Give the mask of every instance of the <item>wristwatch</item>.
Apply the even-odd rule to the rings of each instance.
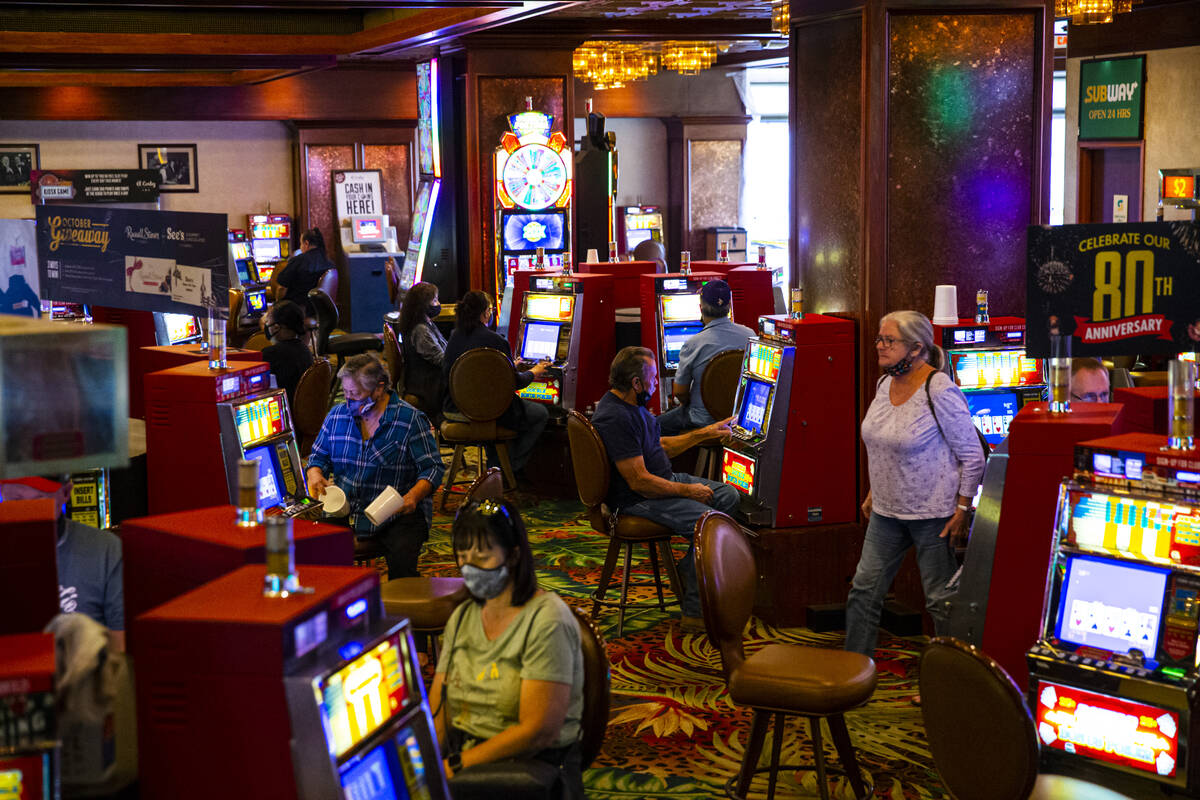
[[[452,774],[458,773],[462,767],[462,754],[458,751],[450,753],[447,757],[447,762]]]
[[[965,512],[970,511],[970,506],[962,504],[957,504],[957,509]]]

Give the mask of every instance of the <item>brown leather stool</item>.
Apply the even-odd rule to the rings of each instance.
[[[462,464],[465,447],[492,444],[496,449],[507,488],[516,488],[516,481],[509,458],[508,443],[517,437],[516,432],[498,425],[497,421],[515,400],[515,373],[511,360],[501,352],[488,348],[475,348],[461,355],[451,367],[448,388],[458,414],[447,414],[440,428],[443,443],[455,445],[450,467],[446,470],[444,487],[439,503],[442,510]]]
[[[874,791],[861,775],[843,715],[871,699],[876,683],[875,663],[869,657],[841,650],[782,644],[769,644],[747,658],[743,648],[743,632],[751,615],[757,583],[757,572],[753,554],[740,526],[729,517],[716,511],[705,514],[696,525],[695,550],[699,591],[708,638],[718,647],[730,700],[754,710],[752,727],[738,775],[726,782],[726,795],[737,800],[746,799],[755,772],[769,772],[768,798],[773,799],[787,714],[806,717],[812,737],[815,764],[811,767],[787,766],[788,770],[814,770],[822,799],[829,800],[820,720],[825,719],[856,799],[863,800]],[[770,767],[756,768],[772,714],[776,718]]]
[[[665,611],[667,602],[664,597],[659,562],[661,556],[671,589],[676,598],[682,598],[682,587],[670,547],[671,529],[645,518],[628,515],[613,516],[603,501],[608,492],[611,467],[603,442],[588,419],[574,410],[568,410],[567,425],[572,460],[579,497],[587,508],[587,515],[593,530],[609,537],[610,541],[598,586],[593,596],[592,617],[596,617],[601,606],[614,606],[618,608],[618,637],[623,635],[623,624],[627,608],[646,610],[656,607]],[[658,603],[631,603],[628,598],[629,586],[651,585],[644,581],[630,583],[630,568],[634,544],[645,544],[649,551]],[[624,567],[620,599],[613,601],[604,599],[622,549],[624,549]]]

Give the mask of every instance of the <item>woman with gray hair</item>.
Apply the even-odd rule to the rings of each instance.
[[[432,513],[431,497],[445,470],[428,418],[390,389],[391,383],[386,366],[370,353],[350,357],[339,372],[346,402],[333,407],[324,421],[309,455],[306,476],[310,495],[319,500],[328,486],[336,484],[347,495],[349,516],[342,522],[352,528],[359,539],[377,538],[383,546],[390,579],[418,576],[417,565],[422,545],[428,537]],[[363,511],[389,485],[402,495],[401,507],[391,516],[375,525]]]
[[[875,650],[884,598],[909,548],[915,547],[928,610],[940,635],[948,618],[943,606],[945,587],[958,567],[952,547],[966,541],[971,503],[983,473],[984,454],[964,396],[949,375],[946,353],[934,343],[931,321],[917,311],[896,311],[882,317],[875,341],[879,367],[884,374],[877,387],[877,393],[860,427],[868,455],[870,489],[861,510],[869,519],[863,548],[846,605],[846,649],[871,656]]]

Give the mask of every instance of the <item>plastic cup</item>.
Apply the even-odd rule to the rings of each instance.
[[[320,498],[323,504],[323,509],[326,514],[332,516],[340,516],[346,513],[348,503],[345,492],[335,485],[329,485],[324,491]]]
[[[934,312],[932,322],[939,325],[956,325],[958,321],[957,298],[957,290],[956,285],[936,285],[935,292]]]
[[[379,525],[397,513],[403,504],[403,495],[389,485],[368,505],[364,512],[370,522],[374,525]]]
[[[586,255],[586,263],[592,264],[599,263],[599,259],[598,250],[595,248],[588,248]]]

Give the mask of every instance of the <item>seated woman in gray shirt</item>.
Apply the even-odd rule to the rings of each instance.
[[[560,767],[568,798],[583,798],[579,737],[583,698],[583,660],[578,623],[565,603],[556,594],[539,589],[525,527],[515,506],[505,501],[469,501],[458,511],[451,531],[455,555],[471,598],[460,605],[449,620],[430,695],[438,738],[447,753],[445,766],[453,791],[455,773],[474,766],[512,758],[534,758]]]
[[[417,407],[437,425],[441,417],[445,388],[443,364],[446,341],[434,321],[441,312],[437,286],[427,282],[417,282],[406,294],[400,310],[399,327],[404,366],[403,383],[405,394],[418,397]]]
[[[985,457],[964,396],[947,373],[947,355],[934,343],[932,325],[924,315],[914,311],[899,311],[883,316],[875,342],[879,366],[884,375],[860,428],[869,461],[870,490],[862,508],[869,518],[864,544],[846,606],[846,649],[873,656],[884,598],[909,548],[915,546],[928,610],[940,635],[947,620],[942,603],[946,585],[958,567],[952,547],[967,540],[970,506],[983,473]]]

